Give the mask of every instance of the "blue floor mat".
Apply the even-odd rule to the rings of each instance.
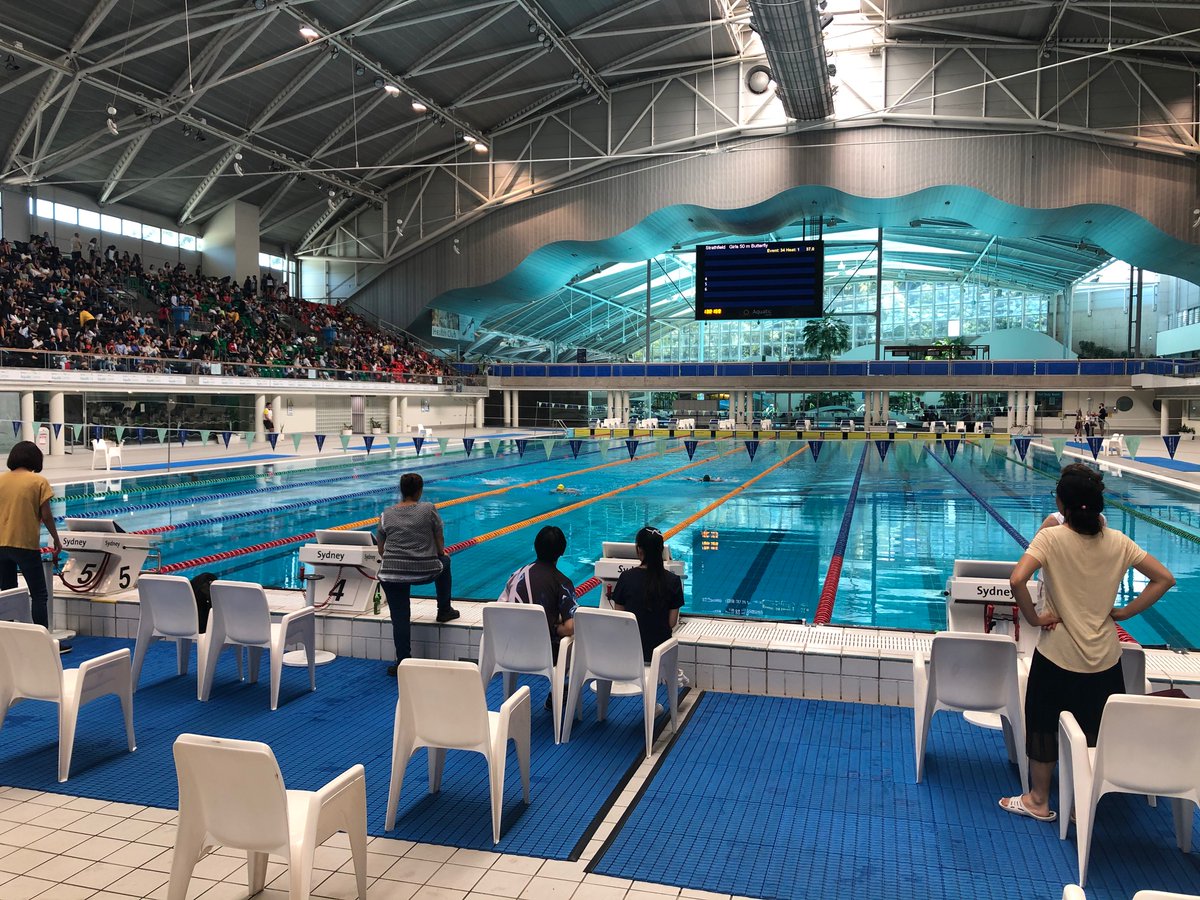
[[[770,898],[959,900],[963,898],[1061,898],[1063,884],[1078,882],[1074,832],[1062,843],[1057,827],[1000,811],[999,797],[1018,792],[1017,768],[1006,761],[1001,733],[968,726],[958,714],[943,711],[934,718],[927,749],[925,781],[914,784],[913,710],[895,707],[706,693],[644,792],[594,867],[595,873],[736,895]],[[1169,802],[1150,808],[1142,797],[1110,794],[1100,802],[1087,881],[1088,900],[1128,900],[1139,888],[1194,893],[1200,883],[1200,853],[1180,853],[1175,844]],[[1193,847],[1200,845],[1200,829],[1193,835]]]
[[[584,721],[577,722],[569,744],[554,746],[548,713],[541,708],[549,687],[545,679],[528,679],[532,693],[531,804],[523,807],[516,751],[510,743],[500,844],[493,846],[486,766],[480,754],[449,751],[440,794],[428,795],[427,752],[419,749],[406,771],[396,830],[384,832],[396,683],[384,675],[384,662],[341,658],[317,670],[317,692],[308,692],[307,669],[284,667],[278,711],[269,711],[269,677],[265,659],[258,684],[238,683],[233,652],[223,652],[209,703],[196,701],[194,650],[190,677],[175,676],[175,645],[160,641],[148,652],[134,703],[138,750],[127,753],[118,700],[108,696],[85,706],[80,715],[69,782],[61,785],[56,780],[57,723],[54,705],[29,701],[13,706],[0,732],[0,784],[106,800],[169,808],[177,807],[177,786],[171,744],[181,731],[266,742],[272,746],[289,789],[315,789],[355,763],[364,763],[367,775],[368,829],[372,835],[567,860],[584,842],[633,767],[645,757],[640,703],[637,699],[612,700],[608,721],[597,724],[592,693],[585,690]],[[111,650],[133,645],[127,640],[82,637],[74,642],[75,651],[63,660],[69,667]],[[488,692],[489,708],[499,709],[502,680],[495,678]]]
[[[266,460],[277,460],[294,458],[289,454],[269,453],[267,454],[241,455],[224,457],[175,460],[172,465],[176,468],[201,465],[231,463],[239,463]],[[129,465],[114,467],[112,471],[145,471],[163,469],[167,468],[166,462]]]
[[[1172,459],[1168,457],[1147,457],[1139,456],[1135,461],[1157,466],[1171,470],[1185,472],[1200,472],[1200,465],[1176,459]]]

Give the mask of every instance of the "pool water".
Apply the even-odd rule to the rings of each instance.
[[[511,571],[532,559],[532,538],[543,524],[556,523],[567,535],[568,551],[559,566],[577,585],[590,577],[603,540],[629,540],[646,523],[666,532],[695,517],[667,542],[686,568],[685,611],[759,619],[812,620],[861,456],[865,456],[832,617],[834,623],[936,631],[945,625],[944,585],[955,559],[1018,559],[1022,549],[1012,532],[1030,539],[1053,504],[1051,494],[1058,465],[1052,454],[1033,450],[1022,463],[1011,449],[985,456],[979,447],[963,447],[955,459],[898,444],[883,460],[870,441],[826,441],[816,459],[805,443],[792,443],[785,463],[777,445],[764,441],[752,461],[740,441],[701,441],[691,462],[679,441],[660,440],[656,446],[642,442],[633,461],[619,441],[603,453],[596,441],[585,441],[577,460],[562,441],[548,455],[538,441],[530,441],[524,454],[391,460],[385,452],[363,460],[260,466],[203,475],[124,479],[118,492],[95,497],[76,486],[54,504],[55,515],[112,516],[128,531],[171,526],[159,543],[165,565],[330,527],[371,520],[396,499],[399,473],[420,470],[426,479],[425,499],[441,504],[448,545],[483,538],[454,555],[454,596],[494,600]],[[1125,625],[1137,640],[1153,645],[1200,647],[1200,613],[1190,599],[1200,587],[1200,517],[1193,494],[1141,478],[1108,476],[1109,524],[1127,533],[1172,570],[1180,583],[1158,605]],[[277,587],[300,588],[297,542],[183,570],[185,576],[203,571]],[[1141,578],[1132,572],[1122,589],[1125,600],[1137,593]],[[588,593],[582,603],[598,604],[599,590]],[[557,483],[579,493],[555,493]],[[538,523],[508,530],[538,516]]]

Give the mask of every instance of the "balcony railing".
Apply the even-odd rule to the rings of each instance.
[[[933,376],[956,377],[1031,376],[1092,376],[1129,377],[1137,375],[1158,375],[1180,377],[1200,377],[1200,361],[1163,359],[1090,359],[1058,360],[963,360],[805,361],[801,362],[707,363],[535,364],[493,364],[489,374],[503,378],[552,378],[556,379],[758,377],[872,377]]]
[[[40,350],[7,349],[0,349],[0,370],[20,369],[122,373],[147,373],[151,374],[237,378],[246,377],[405,385],[441,385],[451,390],[458,386],[486,386],[487,377],[476,375],[441,375],[363,371],[297,366],[284,363],[256,363],[222,362],[163,357],[70,353]]]

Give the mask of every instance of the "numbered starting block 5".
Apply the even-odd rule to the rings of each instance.
[[[156,537],[130,534],[118,531],[115,521],[106,519],[77,519],[67,518],[67,533],[61,536],[62,546],[68,557],[61,574],[61,584],[73,593],[90,596],[101,596],[136,588],[139,575]]]
[[[318,578],[308,580],[308,600],[315,608],[345,612],[365,612],[372,601],[378,582],[378,573],[381,561],[371,532],[340,530],[317,530],[317,543],[304,545],[300,550],[300,562],[309,566]]]

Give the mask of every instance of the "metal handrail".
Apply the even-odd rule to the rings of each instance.
[[[4,348],[0,352],[0,369],[21,369],[75,371],[87,371],[216,376],[235,378],[246,377],[287,378],[309,380],[364,382],[392,384],[434,384],[446,386],[486,386],[486,376],[441,375],[347,370],[292,365],[283,363],[267,364],[188,359],[158,356],[153,357]]]

